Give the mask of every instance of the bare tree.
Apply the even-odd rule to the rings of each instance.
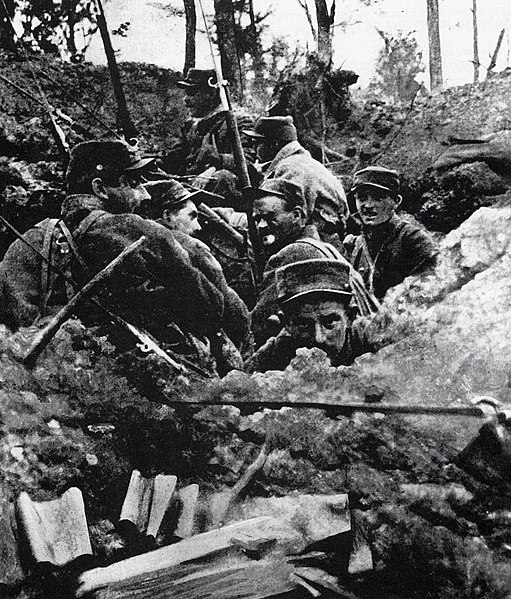
[[[240,64],[236,42],[236,27],[234,15],[234,5],[232,0],[214,0],[215,19],[217,38],[224,78],[229,82],[232,96],[238,102],[242,102],[242,81]]]
[[[503,28],[500,33],[493,53],[491,57],[490,63],[487,70],[487,77],[491,75],[496,65],[497,61],[498,54],[500,50],[504,36],[505,32],[505,28]]]
[[[5,4],[0,2],[0,47],[4,49],[12,50],[15,44],[14,37],[14,31],[11,25],[10,19],[14,18],[15,6],[14,0],[6,0]]]
[[[443,85],[442,62],[439,25],[439,19],[438,0],[427,0],[427,24],[428,28],[429,56],[430,86],[432,90],[442,89]]]
[[[326,0],[314,0],[315,6],[315,20],[306,0],[297,0],[304,11],[315,41],[318,56],[321,63],[327,67],[332,63],[332,43],[336,6],[336,0],[332,0],[331,4],[329,9]]]
[[[473,80],[476,84],[479,80],[479,72],[480,64],[479,60],[478,39],[477,7],[477,0],[472,0],[472,10],[473,32],[473,61],[474,75]]]
[[[195,66],[196,52],[196,24],[197,20],[196,13],[195,0],[183,0],[185,15],[185,28],[186,32],[185,45],[185,57],[183,71],[185,74],[191,68]]]

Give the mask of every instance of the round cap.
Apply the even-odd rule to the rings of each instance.
[[[272,141],[278,141],[284,143],[289,143],[297,140],[297,133],[292,116],[274,116],[272,117],[261,117],[257,120],[253,130],[244,130],[243,133],[253,139],[266,139]]]
[[[88,141],[80,143],[73,147],[70,153],[70,159],[66,174],[67,182],[88,178],[101,177],[101,173],[105,171],[117,173],[130,172],[142,170],[155,161],[153,157],[142,157],[136,148],[118,140],[108,141]]]
[[[183,89],[191,90],[196,89],[207,89],[212,90],[210,83],[210,79],[215,84],[217,80],[215,69],[202,69],[190,68],[187,73],[185,79],[177,82],[177,85]]]
[[[365,186],[373,187],[385,190],[391,193],[391,195],[396,196],[399,194],[399,189],[400,183],[398,171],[377,166],[369,166],[355,173],[350,191],[350,192],[354,192],[359,188]]]
[[[341,298],[347,303],[351,299],[352,293],[350,282],[350,267],[348,263],[336,260],[318,259],[312,259],[292,263],[279,268],[275,272],[277,291],[277,299],[282,304],[307,295],[319,293],[332,294]]]
[[[269,196],[276,196],[285,200],[288,205],[295,207],[295,206],[307,209],[307,203],[304,194],[303,187],[292,181],[283,179],[270,179],[262,184],[261,187],[252,189],[251,194],[254,200],[259,198],[263,198]]]

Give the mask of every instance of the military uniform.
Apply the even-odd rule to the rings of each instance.
[[[128,321],[145,329],[160,341],[167,341],[167,335],[173,335],[168,326],[175,322],[181,329],[199,337],[216,335],[221,325],[224,307],[224,299],[217,287],[203,274],[193,266],[187,252],[166,228],[154,222],[133,214],[113,214],[105,211],[101,199],[93,195],[78,194],[67,197],[62,206],[62,216],[73,236],[79,260],[74,263],[75,278],[82,283],[104,267],[125,248],[143,235],[147,238],[145,243],[126,260],[115,276],[107,281],[98,295],[104,304],[111,307]]]
[[[199,175],[210,167],[220,170],[236,171],[232,151],[232,145],[225,117],[227,112],[220,104],[220,99],[217,94],[217,105],[207,114],[199,118],[195,117],[189,118],[182,128],[180,141],[170,148],[163,160],[164,167],[169,173],[181,175]],[[216,72],[211,69],[204,70],[192,68],[188,72],[185,79],[178,82],[178,86],[193,93],[203,91],[214,93],[209,83],[211,79],[216,83]],[[234,112],[240,133],[244,129],[253,126],[254,118],[245,111],[236,108]],[[242,135],[242,144],[249,150],[248,139]],[[214,160],[210,148],[214,148]]]
[[[68,272],[70,264],[69,246],[62,228],[62,221],[55,219],[45,219],[22,235],[28,243],[18,239],[10,245],[0,265],[0,321],[15,331],[20,327],[29,326],[37,319],[51,314],[67,303],[68,295],[71,291],[66,284],[65,280],[57,274],[56,270]],[[43,255],[56,269],[51,268],[28,244]]]
[[[351,255],[350,259],[354,268],[360,273],[368,289],[372,290],[377,298],[381,299],[389,289],[401,283],[406,277],[423,272],[435,266],[436,262],[436,250],[434,242],[424,230],[405,221],[395,214],[388,222],[366,230],[362,229],[362,234],[354,238],[349,244],[351,248]]]
[[[341,182],[322,164],[313,158],[310,153],[297,142],[297,134],[291,116],[286,117],[262,117],[256,124],[255,129],[244,132],[254,139],[261,139],[274,140],[282,144],[279,150],[270,163],[265,165],[263,169],[263,179],[261,186],[267,181],[273,179],[281,179],[291,181],[303,188],[304,197],[309,218],[315,212],[321,215],[323,210],[333,210],[344,218],[348,216],[348,207],[345,192]]]
[[[329,244],[323,242],[320,238],[315,227],[311,225],[307,225],[296,240],[283,248],[268,260],[263,275],[258,302],[251,313],[252,325],[256,346],[261,346],[275,330],[276,323],[273,317],[278,312],[277,291],[277,284],[275,276],[277,269],[289,264],[306,260],[323,259],[328,258],[337,260],[349,266],[348,261]],[[354,304],[361,315],[368,316],[377,310],[378,304],[364,290],[359,282],[357,275],[350,269],[352,290],[354,294]]]
[[[282,370],[289,364],[299,348],[319,346],[315,343],[316,333],[302,333],[292,324],[292,315],[297,308],[296,303],[304,300],[310,303],[312,312],[320,313],[321,300],[327,298],[344,307],[345,323],[341,328],[331,333],[334,337],[325,349],[333,366],[348,365],[357,357],[373,349],[365,339],[364,331],[366,323],[361,320],[352,323],[347,310],[351,297],[350,267],[348,263],[317,257],[296,262],[277,268],[274,275],[276,300],[288,322],[277,335],[269,338],[246,363],[247,372],[274,370]],[[320,318],[315,326],[320,326]],[[304,317],[300,314],[299,321]],[[344,334],[344,340],[340,335]]]
[[[346,238],[345,243],[353,267],[361,274],[367,289],[381,299],[389,289],[401,283],[406,277],[423,272],[435,266],[437,250],[433,241],[425,230],[398,217],[395,212],[401,201],[399,193],[400,180],[397,171],[378,166],[369,166],[355,173],[352,186],[349,194],[350,210],[354,219],[361,222],[362,230],[360,235]]]

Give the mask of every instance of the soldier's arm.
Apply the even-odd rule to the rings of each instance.
[[[437,261],[438,248],[434,241],[426,231],[419,229],[415,229],[406,236],[404,246],[410,270],[410,274],[417,274],[428,270],[436,265]]]
[[[41,260],[34,251],[20,240],[16,240],[8,249],[0,265],[0,308],[1,322],[14,330],[20,327],[29,326],[39,317],[41,268]],[[41,250],[44,232],[36,230],[31,230],[25,234],[25,238],[37,248]]]
[[[126,245],[145,234],[147,240],[137,253],[131,256],[123,269],[124,280],[129,282],[135,279],[140,283],[146,280],[149,287],[163,289],[169,312],[180,327],[199,336],[213,334],[221,327],[224,305],[222,294],[212,282],[192,264],[187,252],[176,240],[171,231],[161,225],[132,214],[105,216],[94,230],[89,230],[87,234],[87,246],[82,256],[87,264],[91,263],[98,267],[97,248],[104,249],[103,255],[118,253],[119,244]]]

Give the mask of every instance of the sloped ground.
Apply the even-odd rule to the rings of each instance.
[[[511,488],[505,476],[489,485],[454,465],[459,451],[477,431],[481,421],[455,418],[342,417],[332,421],[320,410],[287,410],[247,415],[234,408],[174,408],[147,399],[153,392],[125,358],[121,363],[104,338],[95,338],[74,320],[67,324],[31,372],[20,365],[12,355],[29,331],[13,336],[1,330],[1,482],[13,496],[25,489],[36,499],[50,498],[72,484],[83,489],[98,564],[127,556],[121,540],[113,528],[132,467],[146,474],[162,471],[177,474],[182,482],[200,482],[202,491],[234,485],[266,439],[273,449],[263,470],[248,491],[252,495],[283,495],[292,490],[323,493],[349,492],[355,530],[367,540],[373,552],[375,571],[368,576],[342,580],[358,597],[387,598],[507,597],[511,591],[511,569],[508,562]],[[187,386],[171,380],[153,359],[145,367],[148,373],[159,373],[160,398],[222,396],[227,404],[232,396],[362,400],[375,386],[383,391],[385,400],[417,404],[464,405],[476,394],[491,394],[505,400],[508,394],[509,316],[511,291],[508,274],[511,255],[511,209],[482,209],[443,242],[442,260],[434,276],[406,281],[387,301],[381,319],[390,326],[384,336],[377,329],[375,336],[384,347],[379,353],[361,357],[353,367],[330,368],[320,351],[303,350],[286,371],[248,376],[237,372],[209,385]],[[22,597],[40,593],[37,579],[25,583]],[[115,430],[101,433],[93,427],[100,423],[114,424]],[[342,566],[329,564],[333,574],[339,574]]]
[[[0,79],[0,191],[3,195],[2,214],[11,220],[22,232],[43,218],[59,216],[61,203],[65,195],[62,182],[63,168],[59,160],[58,148],[52,136],[47,112],[44,107],[15,90],[11,85]],[[116,105],[108,69],[86,63],[73,65],[40,55],[31,55],[28,62],[22,54],[18,56],[0,52],[0,74],[30,93],[40,102],[44,101],[40,88],[52,106],[72,118],[81,128],[78,132],[70,128],[68,123],[57,119],[65,133],[70,147],[88,138],[112,138],[117,130],[116,121]],[[145,153],[157,155],[165,149],[179,133],[185,117],[185,107],[181,100],[182,93],[175,84],[180,74],[153,65],[132,63],[120,63],[119,67],[131,116],[139,132],[140,149]],[[0,241],[0,256],[14,239],[7,231]]]

